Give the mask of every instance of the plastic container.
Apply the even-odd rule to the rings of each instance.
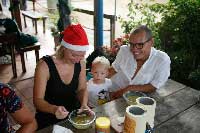
[[[140,106],[144,108],[146,110],[147,116],[146,120],[152,129],[154,126],[154,122],[155,112],[156,106],[156,102],[153,98],[147,97],[140,97],[136,99],[136,103]]]
[[[96,120],[96,128],[95,126],[96,129],[96,133],[110,133],[110,119],[106,117],[98,117]]]
[[[146,127],[146,112],[143,107],[141,107],[138,105],[130,105],[132,106],[128,106],[126,109],[124,124],[124,126],[123,133],[145,133]]]

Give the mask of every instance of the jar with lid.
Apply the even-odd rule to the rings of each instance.
[[[99,117],[97,118],[95,124],[96,122],[96,128],[95,126],[96,130],[96,133],[110,133],[110,119],[107,117]]]

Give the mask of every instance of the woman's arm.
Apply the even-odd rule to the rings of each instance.
[[[87,104],[88,100],[88,92],[86,84],[86,66],[85,61],[81,61],[81,71],[79,77],[78,93],[78,97],[81,103],[81,108],[88,108]]]
[[[16,131],[18,132],[16,133],[30,133],[35,132],[36,128],[37,130],[37,125],[36,121],[34,117],[34,114],[28,110],[28,109],[24,104],[21,109],[18,110],[13,113],[11,113],[11,115],[17,123],[21,125],[20,129]]]
[[[46,89],[46,85],[50,75],[49,74],[49,69],[46,63],[42,60],[40,60],[40,61],[37,65],[35,72],[34,81],[33,98],[34,106],[35,104],[36,109],[40,111],[49,113],[54,114],[55,114],[57,107],[56,105],[49,104],[48,102],[44,100],[45,93]]]

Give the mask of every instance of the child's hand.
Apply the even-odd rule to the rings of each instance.
[[[65,107],[62,106],[58,106],[55,113],[57,119],[62,119],[66,118],[69,113],[65,108]]]

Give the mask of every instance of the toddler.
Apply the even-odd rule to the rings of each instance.
[[[88,105],[92,108],[105,103],[109,101],[109,90],[107,90],[111,87],[112,83],[110,79],[106,78],[108,74],[108,70],[110,66],[110,64],[109,60],[102,56],[100,57],[96,57],[92,63],[91,69],[91,73],[93,77],[87,82],[87,86],[89,95]]]

